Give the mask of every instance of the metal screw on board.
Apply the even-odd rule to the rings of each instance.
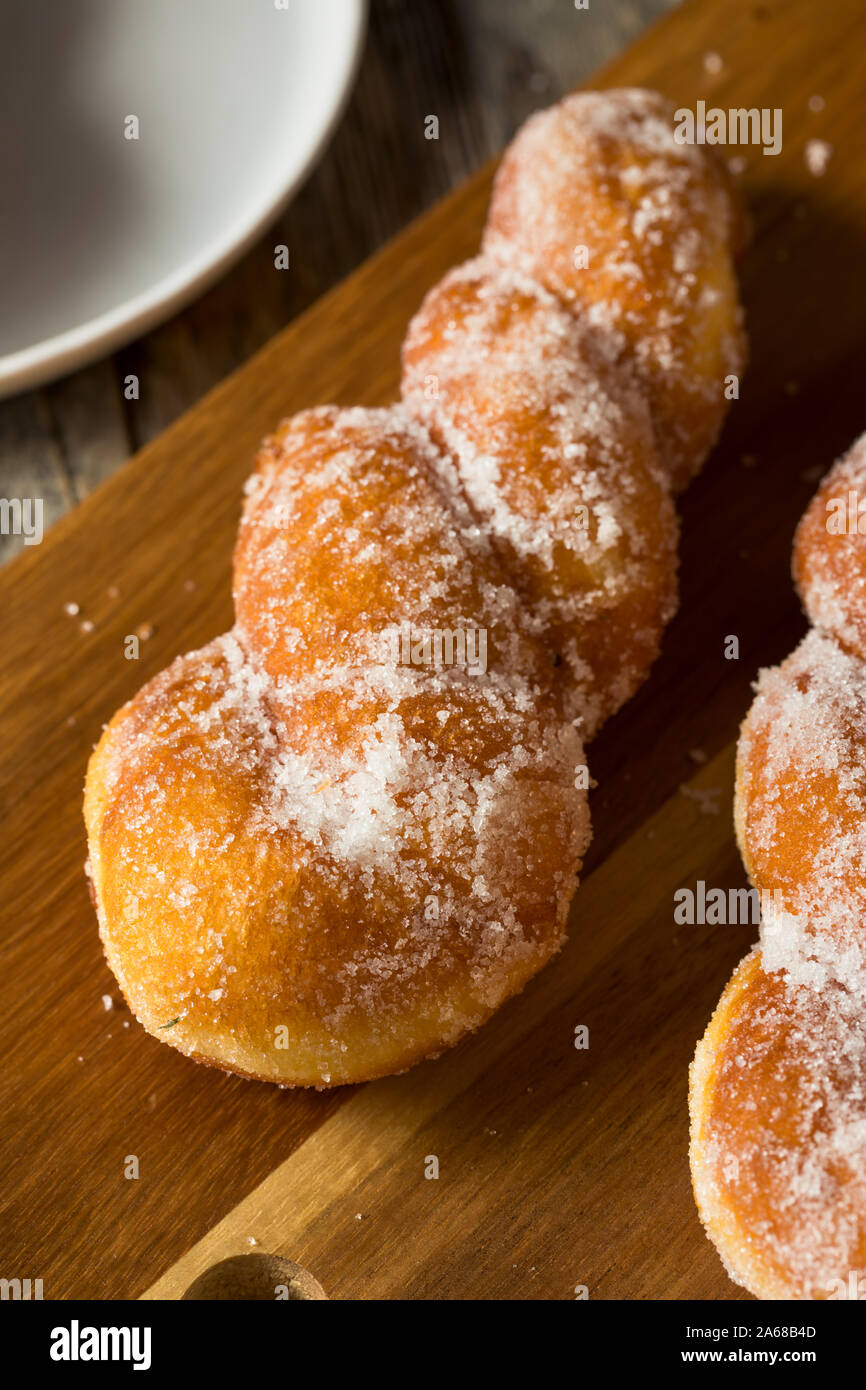
[[[210,1267],[195,1279],[183,1296],[183,1300],[232,1301],[328,1300],[328,1296],[318,1282],[305,1268],[284,1257],[266,1254],[244,1254],[225,1259]]]

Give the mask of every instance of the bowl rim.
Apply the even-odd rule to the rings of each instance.
[[[344,0],[347,10],[332,47],[332,88],[325,106],[325,114],[302,158],[285,170],[265,199],[250,205],[214,239],[206,242],[196,253],[144,291],[78,325],[0,357],[0,400],[49,382],[114,351],[172,315],[205,290],[249,250],[261,233],[274,221],[309,175],[329,142],[345,110],[359,68],[367,26],[368,0]]]

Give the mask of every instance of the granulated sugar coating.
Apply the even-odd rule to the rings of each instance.
[[[531,634],[495,555],[423,431],[399,410],[321,409],[296,417],[265,445],[249,491],[236,557],[237,630],[199,653],[180,659],[114,718],[90,766],[87,806],[93,874],[106,953],[131,1006],[144,1025],[186,1053],[247,1074],[300,1084],[334,1085],[405,1067],[474,1029],[558,949],[589,830],[581,738],[552,693],[553,663]],[[449,626],[486,632],[486,668],[404,663],[388,638],[395,630],[428,631]]]
[[[435,447],[425,429],[399,407],[376,410],[323,408],[294,416],[264,445],[249,487],[235,555],[235,599],[239,628],[270,674],[289,695],[301,680],[318,674],[332,680],[338,667],[361,667],[376,684],[373,699],[384,682],[397,692],[410,675],[393,649],[402,628],[425,632],[462,628],[486,633],[486,672],[494,685],[508,684],[531,707],[540,683],[550,685],[554,661],[535,645],[520,604],[487,535],[469,509],[452,465]]]
[[[658,650],[660,636],[676,607],[676,517],[657,455],[647,406],[625,369],[609,360],[610,340],[582,324],[535,282],[481,257],[454,270],[431,291],[409,328],[403,351],[405,401],[455,463],[457,474],[547,644],[566,664],[571,709],[587,738],[640,687]]]
[[[848,1298],[851,1273],[866,1276],[866,1023],[861,1002],[836,985],[819,990],[787,983],[784,975],[763,970],[757,951],[743,961],[728,986],[695,1057],[691,1077],[692,1127],[691,1158],[696,1197],[710,1237],[718,1244],[730,1276],[764,1299]]]
[[[866,438],[864,434],[828,473],[802,519],[795,540],[793,568],[795,579],[805,608],[812,622],[834,636],[846,648],[866,661]]]
[[[235,629],[170,666],[113,717],[90,761],[85,798],[93,890],[106,956],[134,1013],[152,1034],[198,1060],[284,1085],[334,1086],[395,1072],[458,1041],[516,992],[559,949],[590,830],[583,742],[643,681],[675,602],[676,528],[669,476],[682,483],[714,436],[723,408],[721,370],[740,346],[725,237],[736,234],[727,186],[703,152],[671,153],[657,98],[622,92],[599,98],[584,129],[564,105],[553,119],[562,196],[546,213],[545,230],[558,245],[578,241],[586,196],[597,199],[594,291],[586,303],[515,262],[499,232],[493,254],[455,270],[427,300],[406,341],[403,403],[380,409],[320,407],[288,419],[262,446],[246,497],[234,560]],[[585,182],[587,132],[636,202],[626,255],[620,244],[621,196],[615,179]],[[682,293],[640,282],[671,250]],[[524,231],[531,236],[552,175],[548,157]]]
[[[370,687],[364,673],[342,672],[339,683],[296,696],[279,720],[273,686],[232,633],[171,665],[114,718],[92,760],[86,804],[93,877],[106,956],[134,1013],[147,1028],[187,1054],[245,1074],[297,1084],[334,1085],[406,1067],[476,1027],[558,949],[589,828],[585,792],[574,787],[582,747],[572,727],[548,715],[527,714],[505,686],[444,673],[410,673],[414,686],[378,695],[378,714],[369,718]]]
[[[820,985],[830,980],[840,981],[866,997],[866,667],[820,631],[812,630],[782,666],[761,673],[757,697],[743,726],[739,743],[736,818],[742,855],[753,883],[760,891],[776,895],[777,909],[765,914],[762,940],[768,969],[784,968],[794,981]]]
[[[817,624],[781,666],[760,673],[755,701],[740,731],[734,819],[745,868],[762,897],[761,951],[747,958],[735,974],[697,1050],[691,1076],[692,1170],[697,1206],[731,1276],[763,1299],[863,1298],[866,1287],[866,666],[862,659],[866,621],[859,493],[866,475],[863,438],[826,478],[801,522],[795,544],[794,570],[809,616]]]
[[[613,337],[634,365],[650,405],[663,460],[675,489],[681,488],[693,477],[715,440],[725,412],[725,378],[742,373],[745,352],[732,258],[744,241],[745,227],[726,167],[706,146],[676,143],[674,108],[654,91],[616,90],[577,94],[529,119],[506,152],[497,174],[484,241],[485,251],[532,276]]]

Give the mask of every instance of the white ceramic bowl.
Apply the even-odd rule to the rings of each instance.
[[[196,295],[246,250],[302,182],[333,130],[354,77],[365,29],[365,0],[274,0],[0,0],[0,396],[8,395],[79,367],[148,329]],[[126,117],[138,116],[139,140],[125,139]]]

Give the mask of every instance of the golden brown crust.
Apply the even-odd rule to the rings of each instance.
[[[85,804],[105,953],[136,1015],[157,1037],[204,1061],[285,1084],[336,1085],[399,1071],[453,1043],[480,1024],[557,950],[589,831],[585,789],[575,785],[581,742],[540,680],[551,668],[523,626],[516,600],[485,549],[420,472],[424,444],[391,412],[311,412],[268,446],[262,468],[267,485],[252,489],[238,555],[239,629],[169,668],[114,717],[90,763]],[[442,627],[447,612],[491,629],[491,664],[484,672],[396,665],[378,640],[401,613],[408,621]],[[385,515],[372,518],[383,476],[390,482]],[[329,507],[307,509],[325,476]],[[412,611],[412,574],[425,607]],[[402,549],[387,550],[392,527],[402,536]],[[333,533],[313,523],[333,512]],[[262,655],[264,669],[249,659],[250,642]]]
[[[498,171],[484,241],[485,251],[527,272],[609,334],[617,335],[647,394],[662,456],[674,488],[679,491],[695,475],[716,438],[726,411],[725,380],[742,372],[746,353],[732,260],[744,241],[744,214],[728,173],[707,147],[675,142],[674,107],[656,92],[635,90],[577,94],[531,117],[508,148]]]
[[[760,673],[755,701],[743,723],[738,744],[734,817],[738,843],[750,879],[762,895],[761,948],[737,970],[696,1053],[691,1079],[692,1167],[696,1198],[709,1233],[733,1276],[761,1298],[860,1298],[866,1281],[866,922],[866,664],[861,660],[866,564],[857,522],[856,491],[866,479],[866,439],[861,439],[825,480],[799,526],[793,567],[809,616],[818,624],[780,666]],[[854,529],[827,529],[834,497]]]
[[[789,984],[783,973],[765,971],[756,950],[736,970],[698,1047],[690,1073],[691,1163],[695,1195],[701,1217],[732,1278],[761,1299],[838,1299],[850,1296],[851,1274],[866,1274],[866,1132],[862,1116],[866,1083],[866,1029],[860,1009],[846,992],[835,987],[822,991]]]
[[[866,996],[866,895],[862,867],[866,859],[866,666],[814,628],[780,667],[761,672],[755,700],[742,727],[738,747],[735,816],[741,850],[751,881],[765,897],[762,940],[769,969],[784,968],[793,979],[819,986],[831,978]]]
[[[480,257],[452,271],[430,293],[410,325],[403,349],[403,398],[454,461],[462,486],[547,642],[564,664],[572,709],[586,739],[639,688],[657,654],[661,634],[676,608],[677,521],[659,462],[647,406],[623,368],[608,360],[606,340],[587,328],[536,283]]]
[[[840,644],[862,660],[866,660],[866,439],[864,435],[827,474],[800,522],[795,539],[793,561],[794,578],[810,621],[832,635]]]

